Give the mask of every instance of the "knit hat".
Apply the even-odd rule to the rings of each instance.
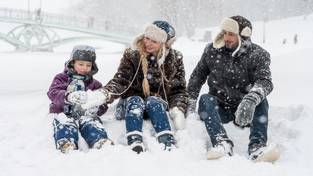
[[[76,45],[78,46],[74,46],[74,47],[71,54],[71,60],[77,60],[88,61],[94,63],[96,59],[96,57],[95,48],[87,45]]]
[[[76,60],[87,61],[92,62],[92,66],[90,76],[91,76],[97,73],[98,72],[98,68],[96,62],[95,64],[96,58],[95,48],[91,46],[85,45],[75,45],[73,49],[70,56],[70,59],[67,61],[66,66],[69,71],[73,72],[74,65],[74,61]]]
[[[217,35],[213,42],[213,47],[216,48],[220,48],[226,45],[225,44],[223,37],[224,31],[231,32],[237,34],[239,38],[239,45],[235,51],[234,51],[233,55],[240,49],[241,45],[241,39],[244,40],[250,40],[250,38],[252,34],[252,26],[251,22],[247,19],[241,16],[231,16],[233,17],[225,18],[223,19],[221,23],[220,27],[222,31]]]

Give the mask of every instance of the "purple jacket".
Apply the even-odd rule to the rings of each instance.
[[[67,72],[65,71],[61,73],[60,73],[55,76],[47,94],[49,98],[51,101],[49,112],[52,113],[63,113],[64,109],[65,101],[64,102],[65,94],[66,90],[71,81],[69,76],[65,73]],[[98,89],[102,87],[101,83],[95,79],[92,78],[85,82],[86,91],[87,90],[93,90]],[[99,107],[97,114],[100,116],[102,115],[107,111],[108,107],[105,103]]]

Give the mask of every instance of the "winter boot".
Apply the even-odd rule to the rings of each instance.
[[[145,151],[145,147],[142,141],[136,141],[134,142],[130,145],[131,149],[132,150],[138,154],[140,154],[140,153]]]
[[[280,152],[279,148],[277,144],[271,144],[267,146],[264,144],[252,144],[250,148],[249,146],[249,159],[256,162],[273,162],[277,160],[280,156]]]
[[[207,159],[210,160],[218,159],[225,156],[232,156],[233,154],[233,143],[230,141],[221,141],[208,151],[207,155]]]
[[[138,154],[145,151],[145,147],[143,143],[143,139],[142,138],[141,133],[133,132],[135,133],[131,133],[127,134],[128,145],[130,146],[131,150],[132,150]]]
[[[76,147],[75,143],[68,139],[61,139],[57,141],[57,149],[58,149],[63,153],[70,153],[68,152],[72,151],[76,149]]]
[[[92,148],[97,149],[101,149],[102,147],[107,146],[114,145],[113,141],[109,139],[101,139],[99,140],[95,143],[94,144]]]
[[[166,134],[159,135],[157,138],[159,143],[164,144],[164,146],[163,150],[167,151],[171,151],[173,148],[174,147],[176,146],[176,140],[175,140],[173,135],[172,134],[164,133]]]

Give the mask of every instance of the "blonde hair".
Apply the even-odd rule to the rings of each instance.
[[[148,53],[146,52],[145,51],[143,40],[141,40],[137,42],[137,47],[139,50],[140,56],[140,60],[141,66],[143,73],[144,77],[142,83],[143,92],[145,96],[146,97],[150,96],[150,87],[147,76],[148,76],[148,61],[147,59]],[[157,55],[157,60],[158,60],[162,57],[166,57],[162,55],[165,53],[163,51],[165,47],[161,47]],[[163,78],[163,73],[160,74],[162,74],[162,80]],[[164,45],[163,43],[162,45]],[[162,70],[160,71],[162,72]],[[160,65],[159,66],[160,68]],[[162,83],[163,85],[163,82]]]
[[[140,60],[139,64],[141,64],[141,66],[143,73],[144,76],[142,84],[143,92],[145,96],[146,97],[150,96],[150,88],[149,83],[147,78],[148,70],[148,64],[147,57],[148,53],[145,52],[144,44],[142,40],[141,40],[137,42],[137,46],[140,54]]]

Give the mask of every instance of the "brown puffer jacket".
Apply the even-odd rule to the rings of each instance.
[[[148,75],[147,75],[150,87],[150,96],[156,96],[160,97],[167,102],[170,108],[177,106],[184,112],[186,111],[187,102],[188,96],[186,88],[185,71],[183,63],[183,58],[182,54],[178,51],[173,49],[169,49],[169,52],[162,65],[161,66],[164,70],[164,85],[165,91],[163,88],[161,72],[156,59],[152,56],[148,56]],[[113,94],[109,102],[111,102],[119,97],[126,98],[130,96],[139,96],[145,98],[142,87],[143,75],[140,63],[140,56],[139,51],[134,49],[129,48],[125,50],[125,51],[117,72],[104,88]],[[127,89],[126,93],[124,91]],[[138,73],[136,73],[138,69]]]

